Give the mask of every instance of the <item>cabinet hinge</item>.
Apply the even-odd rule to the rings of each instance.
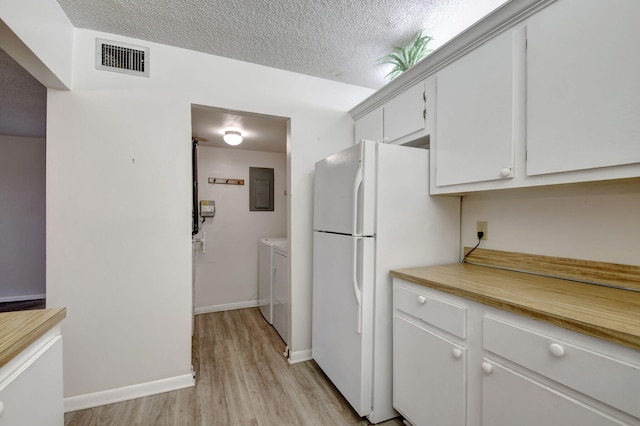
[[[425,120],[427,116],[427,112],[426,107],[423,111],[423,117]]]
[[[426,91],[423,91],[423,99],[426,103]]]

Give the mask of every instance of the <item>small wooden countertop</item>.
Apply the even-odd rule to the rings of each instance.
[[[34,342],[66,317],[66,308],[60,308],[58,309],[45,309],[0,313],[0,367],[2,367],[32,343]]]
[[[392,276],[500,309],[529,317],[571,330],[640,350],[640,292],[629,291],[573,281],[483,266],[459,263],[455,264],[394,270],[390,272]]]

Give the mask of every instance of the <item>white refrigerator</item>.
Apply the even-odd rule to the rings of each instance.
[[[389,269],[459,262],[460,197],[451,196],[429,197],[429,150],[364,141],[316,163],[314,179],[314,218],[312,356],[320,367],[360,416],[366,416],[373,424],[398,416],[392,406],[392,288]]]

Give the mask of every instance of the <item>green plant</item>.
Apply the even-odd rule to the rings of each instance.
[[[385,77],[392,80],[407,70],[429,54],[433,50],[427,49],[429,42],[434,38],[420,32],[412,44],[406,47],[394,47],[394,51],[385,56],[381,60],[383,64],[389,64],[394,65],[392,69]]]

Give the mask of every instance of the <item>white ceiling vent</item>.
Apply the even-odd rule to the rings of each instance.
[[[149,48],[131,45],[124,43],[101,39],[96,39],[96,69],[123,73],[140,76],[149,77]]]

